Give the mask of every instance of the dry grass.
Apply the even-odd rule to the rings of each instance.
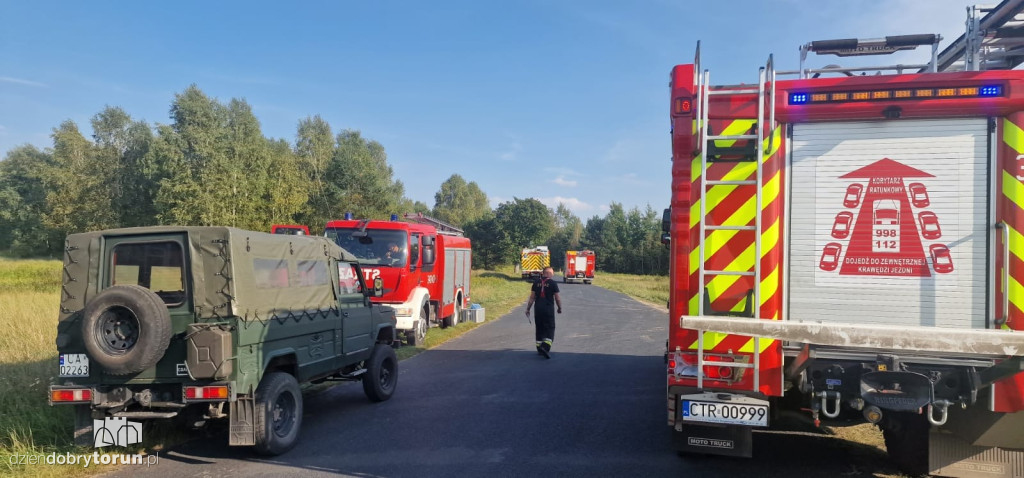
[[[525,287],[521,278],[514,276],[512,268],[493,271],[476,270],[472,271],[471,295],[470,299],[474,303],[480,304],[485,310],[485,316],[488,321],[496,319],[507,313],[515,306],[525,301],[526,297],[524,293]],[[446,329],[432,328],[428,331],[424,346],[411,347],[407,346],[400,348],[397,353],[401,360],[415,355],[423,351],[437,346],[463,334],[481,325],[474,323],[461,323],[455,327]]]
[[[625,294],[660,308],[664,308],[669,299],[669,276],[649,276],[598,272],[595,276],[594,285]]]
[[[0,459],[4,460],[0,468],[0,475],[15,474],[28,474],[42,477],[75,475],[87,472],[82,466],[38,465],[11,465],[11,455],[33,455],[74,452],[71,442],[73,418],[71,407],[50,407],[47,402],[48,387],[56,374],[57,358],[55,343],[61,268],[59,261],[26,260],[20,261],[0,259],[0,315],[5,326],[0,330]]]

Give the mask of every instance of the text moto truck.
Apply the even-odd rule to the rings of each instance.
[[[935,72],[937,35],[916,35],[883,39],[811,42],[802,51],[850,53],[867,50],[897,50],[920,44],[933,45],[933,61],[920,72],[863,76],[842,75],[855,69],[801,70],[799,79],[777,81],[770,58],[757,84],[712,87],[707,70],[700,71],[699,45],[696,63],[675,66],[671,72],[672,166],[670,310],[667,387],[668,418],[678,452],[751,456],[751,430],[768,426],[779,409],[809,409],[813,419],[862,416],[881,427],[889,454],[904,470],[952,476],[1024,476],[1024,288],[1024,177],[1019,166],[1024,154],[1024,71]]]
[[[441,221],[419,214],[406,214],[403,221],[398,221],[397,215],[392,215],[392,221],[354,220],[346,213],[346,219],[327,222],[325,232],[326,236],[357,257],[369,282],[381,277],[384,285],[384,296],[373,298],[373,302],[389,305],[396,310],[398,330],[403,333],[410,345],[422,344],[431,323],[435,322],[445,327],[456,325],[470,300],[471,243],[462,230]]]

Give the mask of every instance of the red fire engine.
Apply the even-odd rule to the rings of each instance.
[[[671,72],[672,194],[667,233],[671,256],[667,391],[668,418],[678,452],[750,456],[752,430],[767,427],[780,408],[808,409],[814,421],[859,414],[882,429],[890,456],[907,471],[953,475],[1024,476],[1024,243],[1024,183],[1019,164],[1024,155],[1024,71],[983,70],[981,66],[1009,68],[1024,58],[1008,54],[1021,43],[1002,44],[998,27],[1024,9],[1020,0],[1009,0],[990,10],[969,9],[969,32],[939,54],[937,34],[812,42],[803,46],[800,71],[775,73],[771,56],[753,85],[712,86],[708,70],[701,71],[699,44],[695,63],[675,66]],[[927,64],[888,67],[807,69],[803,63],[807,53],[848,55],[890,52],[932,45],[932,60]],[[798,77],[776,82],[776,74]],[[985,53],[1007,52],[1000,60]]]
[[[588,284],[592,284],[594,278],[595,264],[596,257],[593,251],[585,250],[581,251],[567,251],[565,258],[564,282],[567,283],[578,281]]]
[[[303,225],[278,225],[274,224],[276,225],[272,225],[271,234],[298,235],[309,235],[309,230],[307,226]]]
[[[404,332],[409,345],[421,345],[432,322],[447,327],[457,325],[462,311],[470,301],[471,243],[462,230],[438,220],[419,214],[406,214],[403,221],[399,221],[397,215],[392,215],[391,221],[355,220],[346,213],[346,219],[331,221],[326,224],[325,235],[359,259],[368,283],[379,277],[383,280],[384,296],[371,300],[395,307],[398,322],[396,327]]]

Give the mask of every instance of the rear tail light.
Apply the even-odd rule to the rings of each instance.
[[[50,400],[51,404],[64,403],[89,403],[92,399],[92,393],[90,389],[51,389],[50,394]]]
[[[704,354],[704,379],[719,382],[736,382],[742,380],[746,368],[727,365],[730,364],[744,364],[749,363],[750,357],[745,355],[715,354]],[[698,363],[696,352],[685,352],[676,351],[669,358],[669,371],[679,378],[697,378]]]
[[[221,386],[184,386],[184,396],[186,400],[192,400],[196,401],[201,400],[227,400],[229,397],[229,387],[225,385]]]
[[[692,110],[692,102],[691,98],[687,97],[677,97],[674,101],[674,109],[673,113],[677,115],[689,114]]]

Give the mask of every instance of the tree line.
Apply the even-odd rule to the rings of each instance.
[[[88,139],[75,122],[67,120],[52,130],[52,147],[19,146],[7,152],[0,164],[0,252],[15,257],[60,256],[65,235],[83,231],[164,224],[189,225],[223,225],[267,232],[272,224],[306,223],[317,234],[326,222],[350,211],[359,218],[385,218],[394,213],[425,213],[465,229],[474,244],[475,263],[490,269],[517,261],[521,248],[548,244],[554,267],[563,267],[565,250],[594,249],[600,271],[664,275],[667,270],[667,250],[659,244],[660,221],[653,208],[627,210],[613,202],[607,214],[583,221],[562,204],[553,210],[534,198],[515,198],[492,208],[484,190],[455,173],[440,185],[433,207],[406,197],[403,183],[395,178],[383,145],[350,128],[336,132],[321,116],[311,116],[299,121],[294,142],[266,137],[246,100],[218,101],[192,85],[174,97],[169,110],[170,123],[153,125],[134,119],[120,107],[108,106],[91,118],[92,137]]]

